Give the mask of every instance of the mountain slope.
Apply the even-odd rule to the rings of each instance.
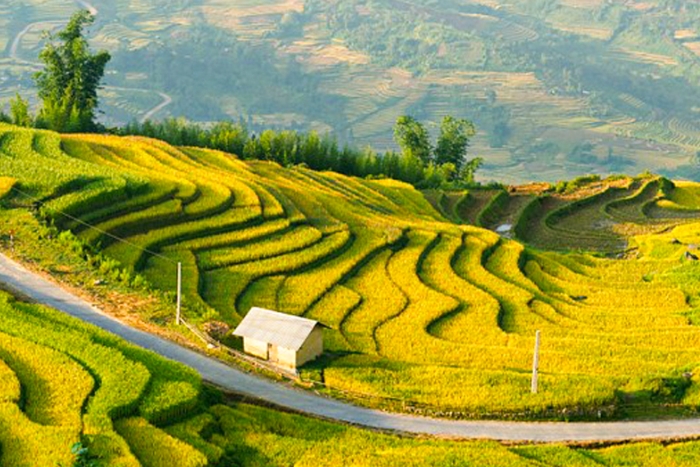
[[[88,135],[58,135],[1,125],[0,157],[3,176],[17,180],[8,207],[35,203],[43,216],[119,261],[131,277],[138,273],[163,290],[174,290],[176,261],[184,263],[187,318],[200,324],[213,319],[235,326],[254,304],[317,319],[331,328],[327,334],[328,356],[303,372],[306,379],[320,379],[332,389],[364,394],[365,403],[390,407],[398,404],[421,412],[520,417],[590,416],[602,410],[609,415],[621,415],[629,404],[643,402],[662,407],[695,407],[695,382],[682,376],[700,366],[697,328],[693,325],[698,291],[694,262],[682,258],[695,234],[695,185],[675,187],[662,179],[625,179],[586,183],[569,194],[533,196],[533,203],[517,211],[515,233],[541,249],[536,250],[480,227],[450,223],[413,187],[389,180],[364,180],[298,168],[286,169],[270,163],[241,161],[230,155],[200,149],[176,148],[155,140]],[[640,244],[639,259],[614,260],[590,255],[544,251],[550,248],[615,249],[631,240]],[[528,390],[534,331],[543,331],[542,387],[547,389],[532,397]],[[676,239],[668,231],[680,222],[684,223]],[[509,201],[501,196],[507,219]],[[499,212],[487,217],[498,225]]]

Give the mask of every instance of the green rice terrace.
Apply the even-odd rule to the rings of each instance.
[[[367,405],[447,417],[580,419],[683,416],[695,413],[700,403],[700,331],[697,327],[700,292],[696,246],[700,240],[700,185],[653,177],[584,178],[554,186],[543,184],[504,189],[421,193],[409,185],[390,180],[367,180],[256,161],[246,161],[216,151],[174,147],[155,140],[92,135],[64,135],[0,125],[0,194],[3,198],[0,229],[4,234],[30,211],[119,262],[128,281],[147,282],[167,292],[175,289],[175,262],[184,263],[186,319],[202,327],[213,320],[234,327],[253,305],[313,318],[328,326],[325,359],[302,369],[302,380],[321,382],[333,392]],[[535,330],[542,330],[540,393],[529,392]],[[134,366],[148,392],[148,364]],[[139,405],[133,401],[122,404],[130,410],[100,412],[116,418]],[[142,421],[131,421],[121,431],[146,430]],[[80,402],[91,394],[91,383],[86,379]],[[159,417],[141,409],[145,419],[158,423]],[[96,421],[95,433],[113,429]],[[186,382],[196,394],[199,382],[186,378]]]

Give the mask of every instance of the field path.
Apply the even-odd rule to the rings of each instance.
[[[19,58],[18,53],[21,42],[25,35],[29,33],[33,29],[41,27],[45,29],[49,29],[54,26],[66,24],[61,21],[43,21],[29,24],[21,31],[18,34],[13,41],[9,53],[9,57],[13,60],[32,65],[37,64],[36,62],[32,62]]]
[[[351,423],[364,427],[418,434],[460,438],[480,438],[507,441],[548,442],[581,442],[687,438],[700,436],[700,419],[647,422],[556,423],[478,421],[452,421],[389,413],[359,407],[304,391],[291,388],[236,369],[218,361],[158,337],[135,329],[109,316],[55,284],[29,271],[4,255],[0,255],[0,283],[25,296],[113,333],[136,345],[153,351],[165,357],[185,364],[198,371],[205,380],[232,391],[286,408],[327,419]]]

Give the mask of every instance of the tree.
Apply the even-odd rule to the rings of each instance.
[[[401,149],[404,157],[408,159],[415,158],[419,159],[422,163],[427,165],[432,160],[432,148],[428,131],[422,124],[410,116],[400,116],[397,120],[394,130],[394,136],[397,143]]]
[[[475,175],[478,169],[482,167],[484,161],[482,157],[477,157],[468,161],[462,168],[459,173],[460,179],[468,184],[475,184]]]
[[[88,43],[84,36],[84,29],[94,22],[94,17],[86,10],[81,10],[73,15],[65,29],[54,35],[49,33],[47,43],[38,58],[45,64],[45,68],[34,76],[44,106],[39,115],[40,124],[52,130],[65,132],[90,131],[95,129],[95,115],[98,104],[97,92],[104,74],[105,68],[111,57],[105,50],[94,54],[90,52]]]
[[[468,146],[471,138],[475,135],[476,131],[472,122],[464,119],[456,119],[450,116],[445,116],[442,121],[435,154],[436,163],[439,165],[450,163],[456,167],[457,171],[461,171],[465,164]]]
[[[29,111],[29,102],[21,97],[18,93],[15,98],[10,101],[10,119],[12,124],[27,127],[31,127],[33,123],[33,119]]]

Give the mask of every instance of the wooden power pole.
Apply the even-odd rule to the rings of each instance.
[[[536,333],[533,361],[532,377],[531,390],[532,394],[537,394],[538,390],[538,375],[539,359],[540,337],[541,334],[539,330]]]
[[[179,325],[181,324],[181,309],[182,299],[181,295],[182,289],[182,263],[178,261],[177,270],[177,299],[176,320],[176,324]]]

